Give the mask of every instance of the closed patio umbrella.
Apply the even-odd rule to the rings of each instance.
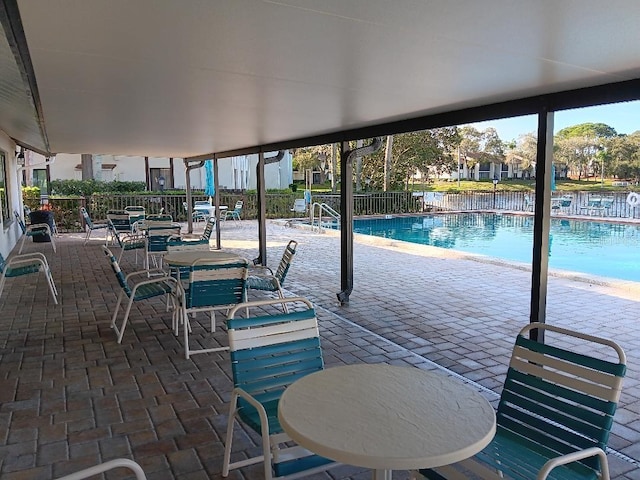
[[[205,186],[204,193],[210,197],[216,194],[215,193],[214,173],[213,166],[213,161],[208,159],[205,163]]]

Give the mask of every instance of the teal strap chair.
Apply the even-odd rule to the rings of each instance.
[[[206,220],[207,216],[203,211],[194,209],[193,211],[192,209],[192,219],[197,222],[199,221]],[[187,202],[183,202],[183,206],[186,213],[188,214],[189,210],[189,208]]]
[[[497,430],[493,441],[475,457],[456,465],[419,472],[427,478],[440,480],[459,476],[461,470],[473,472],[473,478],[491,478],[575,480],[609,480],[609,469],[605,453],[626,369],[626,358],[622,349],[615,343],[609,340],[542,323],[532,323],[521,330],[516,340],[497,411]],[[529,333],[534,329],[546,340],[542,343],[529,339]]]
[[[234,221],[238,221],[241,220],[241,215],[243,207],[243,201],[239,200],[240,201],[237,201],[233,210],[229,210],[225,212],[224,216],[222,217],[225,221],[230,218],[234,220]]]
[[[141,250],[145,252],[143,263],[148,268],[146,251],[147,247],[147,238],[143,235],[130,233],[129,229],[125,230],[117,227],[117,224],[114,224],[112,219],[108,219],[108,232],[109,232],[105,246],[107,246],[110,238],[116,246],[120,247],[120,251],[116,261],[121,262],[124,252],[131,251],[135,251],[135,262],[137,265],[138,259],[138,251]]]
[[[147,222],[146,235],[147,233],[146,252],[146,260],[148,267],[152,262],[155,268],[161,268],[163,256],[167,253],[167,246],[170,239],[180,238],[180,226],[173,226],[171,222],[162,222]]]
[[[22,253],[26,239],[29,238],[48,236],[53,250],[55,252],[57,252],[54,237],[54,233],[48,223],[39,223],[31,224],[27,226],[17,211],[14,211],[14,215],[21,229],[23,234],[18,252],[18,255]]]
[[[80,207],[80,211],[83,218],[85,222],[86,228],[86,233],[84,243],[86,245],[93,231],[103,229],[108,229],[108,223],[94,223],[91,218],[85,207]]]
[[[145,270],[132,272],[125,276],[121,270],[118,261],[112,252],[106,246],[102,246],[103,250],[109,261],[121,288],[118,296],[111,323],[111,328],[116,332],[117,338],[117,342],[121,343],[133,303],[139,301],[145,300],[161,296],[167,296],[168,304],[172,303],[175,307],[175,302],[170,302],[171,297],[175,297],[177,290],[177,280],[174,278],[165,274],[160,270]],[[125,298],[128,298],[128,302],[125,308],[124,318],[119,326],[117,324],[117,318],[120,306]],[[147,278],[150,272],[162,274],[160,277]],[[135,277],[144,275],[144,279],[139,281],[131,280]]]
[[[58,304],[57,296],[58,292],[54,282],[48,262],[43,253],[36,252],[19,255],[15,255],[6,260],[0,253],[0,294],[1,296],[7,278],[17,277],[27,275],[43,272],[47,280],[49,289],[52,295],[55,304]]]
[[[287,245],[275,273],[269,267],[263,266],[255,266],[251,268],[249,276],[247,279],[247,288],[250,289],[277,293],[280,298],[284,298],[282,287],[296,252],[298,241],[290,240]],[[286,303],[283,303],[283,306],[286,310]]]
[[[232,308],[227,319],[232,376],[234,387],[231,395],[226,436],[222,476],[227,477],[230,470],[263,462],[265,480],[305,477],[338,465],[332,461],[314,454],[293,443],[283,430],[278,419],[278,406],[281,396],[287,387],[300,378],[323,369],[324,365],[315,310],[309,300],[299,297],[291,297],[284,300],[276,299],[249,302]],[[244,459],[231,463],[233,432],[236,421],[241,422],[260,435],[262,440],[262,455]],[[247,306],[253,314],[245,318],[235,318],[236,312]],[[294,312],[284,313],[272,307],[282,308],[284,303],[297,305]]]
[[[242,257],[234,261],[224,260],[200,259],[190,264],[188,272],[188,282],[184,282],[179,296],[180,308],[180,316],[175,323],[183,325],[185,356],[188,360],[192,354],[214,352],[228,350],[226,346],[209,348],[191,349],[189,345],[189,336],[191,329],[189,314],[196,314],[200,312],[208,312],[210,316],[210,331],[215,333],[215,312],[219,310],[228,310],[234,306],[246,300],[246,283],[248,267],[248,261]]]

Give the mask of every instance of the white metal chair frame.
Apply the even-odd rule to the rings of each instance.
[[[6,260],[0,254],[0,269],[2,272],[0,276],[0,297],[1,295],[7,278],[11,278],[21,276],[37,273],[41,271],[44,273],[47,280],[49,289],[52,295],[55,304],[58,305],[58,292],[54,282],[48,262],[44,254],[37,252],[15,255]]]
[[[79,480],[86,479],[117,468],[125,468],[135,475],[136,480],[146,480],[146,476],[139,464],[129,459],[119,458],[102,463],[59,478],[57,480]]]
[[[57,251],[54,239],[54,233],[48,223],[42,223],[26,225],[24,221],[16,211],[14,211],[14,215],[18,222],[23,234],[18,252],[18,254],[21,254],[24,247],[25,242],[27,238],[42,235],[49,235],[50,243],[54,253]]]

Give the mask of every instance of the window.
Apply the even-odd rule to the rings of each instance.
[[[10,220],[11,216],[9,211],[9,207],[7,187],[7,176],[6,155],[0,151],[0,210],[2,217],[2,221],[6,224]]]
[[[47,173],[47,169],[33,169],[33,178],[32,185],[40,188],[41,195],[48,195]]]

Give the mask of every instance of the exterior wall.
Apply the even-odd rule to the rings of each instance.
[[[115,180],[124,181],[137,181],[146,182],[145,163],[144,157],[108,155],[93,155],[93,162],[94,178],[98,180],[111,181]],[[221,189],[244,190],[257,188],[256,169],[258,161],[258,154],[247,156],[224,158],[218,160],[219,183]],[[287,151],[279,163],[265,165],[265,183],[267,189],[283,189],[288,187],[293,181],[291,153]],[[50,167],[51,180],[82,179],[82,170],[76,167],[81,165],[81,154],[58,154]],[[186,189],[186,170],[183,160],[179,158],[173,158],[174,180],[173,187],[177,189]],[[191,185],[193,189],[203,189],[205,185],[205,169],[201,168],[191,171]],[[170,169],[170,158],[159,158],[149,157],[149,169],[161,168]],[[45,158],[36,154],[30,154],[29,163],[34,164],[45,162]],[[32,177],[30,169],[26,177],[29,184]],[[273,156],[275,152],[265,154],[266,158]]]
[[[7,172],[6,174],[9,208],[11,214],[9,222],[3,222],[0,214],[0,253],[6,258],[15,246],[22,233],[18,224],[13,218],[13,211],[22,212],[22,206],[21,191],[19,179],[21,172],[19,172],[16,160],[16,144],[2,131],[0,131],[0,150],[5,155]]]

